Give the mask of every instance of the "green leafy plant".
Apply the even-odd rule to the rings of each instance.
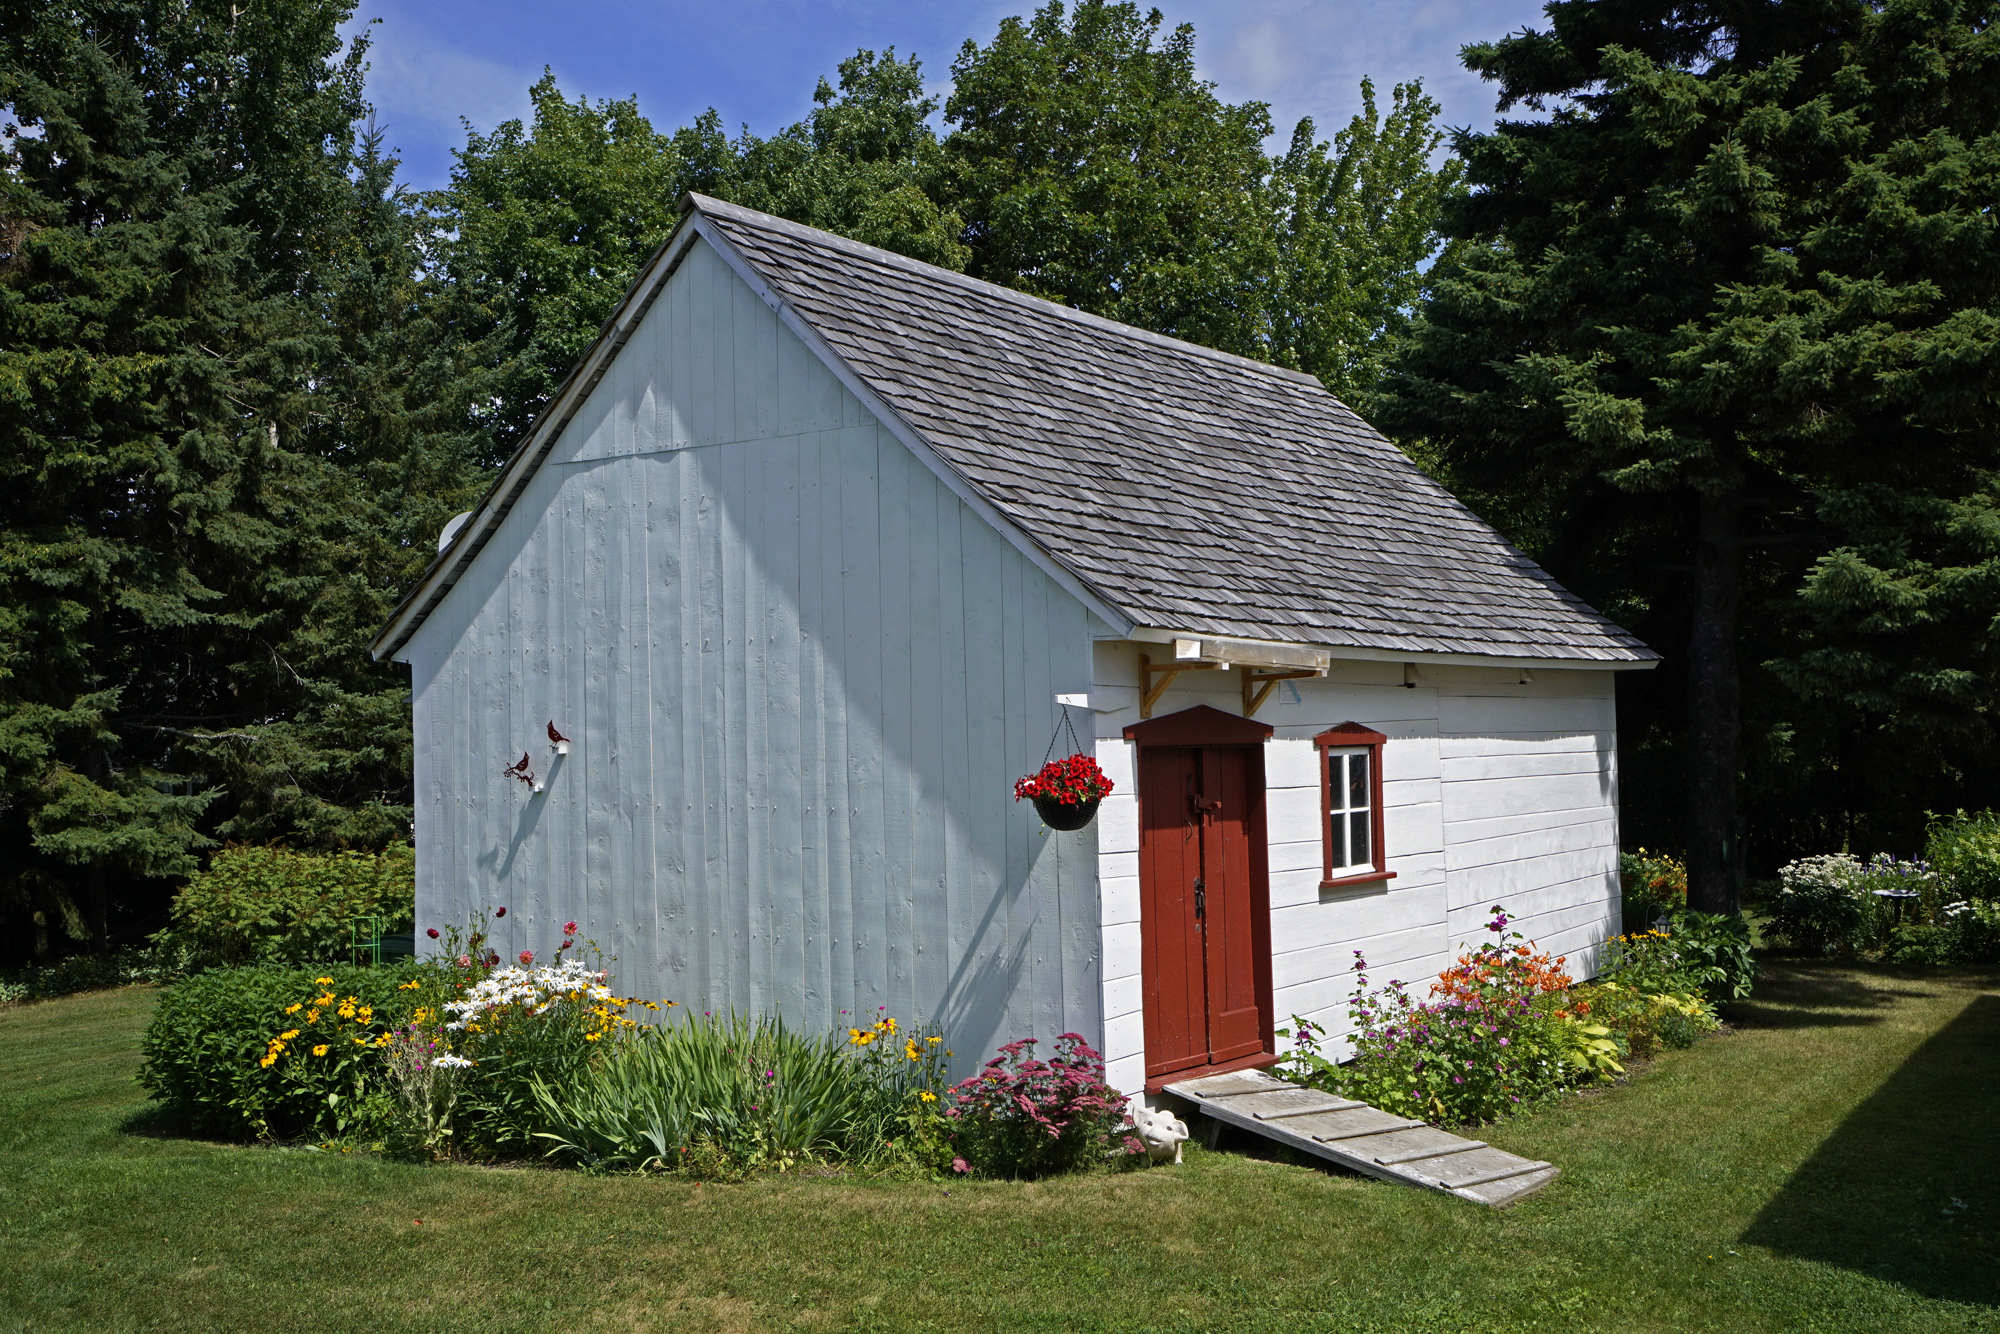
[[[1625,899],[1642,908],[1655,908],[1671,911],[1685,907],[1687,896],[1687,871],[1684,863],[1669,854],[1653,853],[1642,847],[1635,853],[1620,852],[1620,878]]]
[[[1696,992],[1725,981],[1725,970],[1708,960],[1708,951],[1692,949],[1687,941],[1662,927],[1645,932],[1625,935],[1607,942],[1599,962],[1599,980],[1618,984],[1646,994],[1667,994]]]
[[[2000,899],[2000,812],[1985,810],[1972,815],[1962,810],[1949,817],[1932,816],[1927,832],[1924,859],[1949,886],[1957,898]]]
[[[1563,1003],[1569,981],[1558,960],[1535,952],[1511,926],[1510,916],[1497,905],[1487,927],[1493,938],[1462,953],[1458,962],[1441,974],[1431,1002],[1418,1003],[1399,979],[1371,992],[1362,953],[1355,952],[1356,985],[1349,1002],[1351,1062],[1337,1065],[1322,1052],[1324,1029],[1296,1015],[1284,1034],[1294,1045],[1279,1067],[1293,1081],[1339,1093],[1405,1115],[1455,1124],[1492,1120],[1551,1097],[1575,1082],[1616,1065],[1618,1051],[1600,1044],[1610,1037]]]
[[[1780,868],[1780,888],[1771,903],[1771,932],[1799,951],[1814,956],[1851,955],[1866,944],[1871,915],[1857,887],[1863,875],[1863,865],[1849,853],[1834,853],[1799,859]]]
[[[1650,992],[1616,982],[1597,982],[1578,985],[1571,993],[1568,1001],[1573,1011],[1604,1027],[1626,1055],[1636,1058],[1650,1057],[1665,1048],[1689,1046],[1703,1034],[1720,1027],[1712,1005],[1700,993]]]
[[[409,929],[414,923],[414,849],[397,844],[379,854],[297,852],[283,847],[233,845],[217,853],[174,899],[172,928],[155,940],[161,947],[180,946],[198,960],[226,966],[257,961],[303,965],[347,960],[354,920],[366,916],[382,917],[387,930]]]
[[[1667,931],[1677,958],[1685,964],[1689,977],[1707,977],[1700,989],[1717,1001],[1745,999],[1752,993],[1756,971],[1748,925],[1740,914],[1712,914],[1684,908],[1669,915]]]

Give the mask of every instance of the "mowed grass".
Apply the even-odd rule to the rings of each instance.
[[[1731,1033],[1657,1060],[1636,1079],[1482,1133],[1503,1148],[1560,1162],[1564,1176],[1508,1212],[1236,1152],[1190,1150],[1185,1167],[1029,1184],[884,1182],[841,1177],[705,1185],[538,1170],[407,1166],[372,1157],[175,1139],[154,1126],[132,1078],[153,993],[137,988],[0,1011],[0,1330],[83,1331],[1218,1330],[1419,1334],[1525,1330],[1908,1331],[2000,1329],[2000,1155],[1992,1135],[2000,1099],[2000,975],[1934,977],[1779,962]]]

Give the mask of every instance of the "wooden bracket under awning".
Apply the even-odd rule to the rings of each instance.
[[[1325,669],[1290,669],[1265,672],[1246,665],[1242,669],[1242,688],[1243,712],[1246,717],[1253,717],[1281,681],[1325,676]]]
[[[1167,663],[1154,667],[1148,655],[1140,654],[1139,659],[1141,686],[1140,717],[1150,720],[1155,704],[1177,675],[1185,671],[1226,669],[1228,663],[1197,661]]]

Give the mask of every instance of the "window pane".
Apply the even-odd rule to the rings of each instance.
[[[1347,827],[1347,817],[1340,813],[1333,813],[1329,821],[1329,860],[1331,867],[1338,869],[1348,865],[1345,847]]]
[[[1366,752],[1349,755],[1348,805],[1350,809],[1365,809],[1369,804],[1368,757]]]
[[[1348,866],[1370,863],[1370,818],[1367,811],[1356,811],[1348,817],[1351,835]]]
[[[1345,763],[1346,757],[1343,753],[1329,752],[1326,758],[1328,766],[1328,795],[1329,809],[1335,811],[1343,810]]]

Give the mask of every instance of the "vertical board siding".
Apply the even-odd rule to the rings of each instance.
[[[695,246],[492,541],[411,642],[418,752],[419,898],[425,924],[445,925],[501,903],[511,908],[493,934],[502,952],[551,951],[570,917],[611,956],[619,989],[710,1010],[773,1011],[814,1026],[884,1007],[904,1021],[942,1025],[964,1069],[1011,1037],[1102,1032],[1095,832],[1042,835],[1029,807],[1012,802],[1012,781],[1039,760],[1056,721],[1055,693],[1088,689],[1091,618],[908,453],[703,243]],[[526,748],[548,787],[539,797],[498,776]],[[557,762],[542,732],[551,717],[576,743]]]
[[[1345,1037],[1356,949],[1368,960],[1372,984],[1405,980],[1419,996],[1463,946],[1481,939],[1487,906],[1503,902],[1553,953],[1569,952],[1572,972],[1586,973],[1594,944],[1616,929],[1615,875],[1616,844],[1610,673],[1543,671],[1526,687],[1512,674],[1468,668],[1426,669],[1416,689],[1403,688],[1401,665],[1335,661],[1327,677],[1281,684],[1257,716],[1276,729],[1265,753],[1275,1017],[1280,1027],[1295,1013]],[[1137,655],[1149,651],[1158,662],[1167,646],[1102,641],[1096,646],[1092,693],[1100,760],[1118,787],[1099,815],[1099,922],[1104,941],[1102,994],[1112,1081],[1128,1093],[1143,1087],[1136,763],[1121,730],[1138,718]],[[1347,720],[1383,731],[1385,842],[1394,879],[1383,885],[1321,892],[1318,763],[1311,736]],[[1155,708],[1155,717],[1199,704],[1240,713],[1240,677],[1232,671],[1180,676]]]

